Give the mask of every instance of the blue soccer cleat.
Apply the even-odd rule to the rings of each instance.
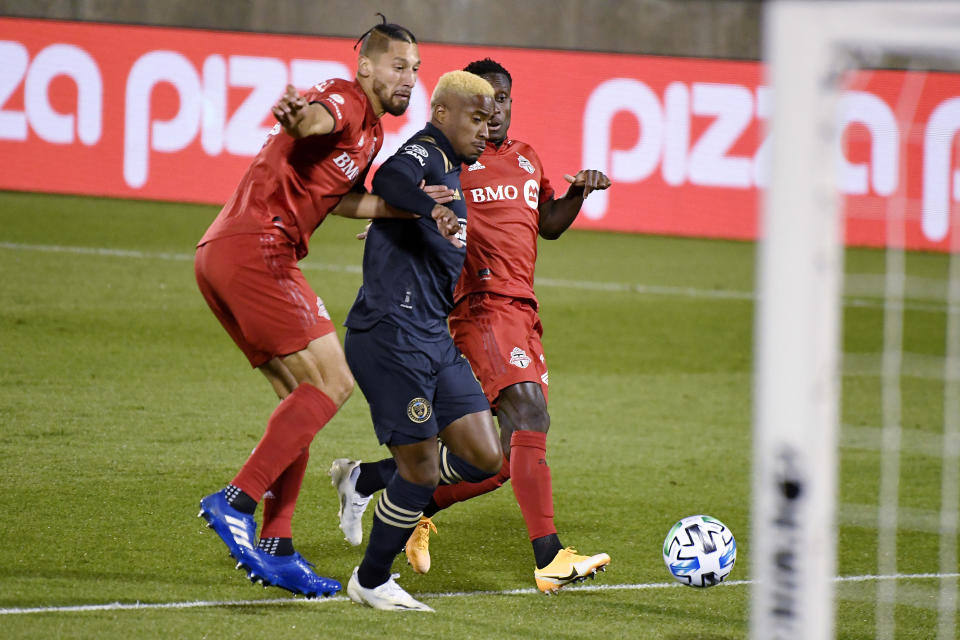
[[[246,557],[240,562],[247,570],[249,579],[253,582],[260,582],[265,586],[275,586],[297,594],[305,595],[307,598],[328,597],[341,590],[342,586],[338,581],[317,575],[313,570],[314,565],[308,561],[298,552],[291,555],[275,556],[256,549],[251,552],[245,552]]]
[[[227,501],[225,491],[221,490],[202,499],[200,503],[200,511],[198,515],[206,520],[209,528],[213,529],[227,546],[230,555],[242,566],[251,563],[251,552],[253,552],[257,525],[252,515],[241,512],[231,506]]]

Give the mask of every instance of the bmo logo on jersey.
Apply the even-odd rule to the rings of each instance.
[[[470,189],[469,192],[474,203],[481,203],[508,200],[516,200],[521,196],[521,191],[513,184],[504,185],[488,186],[480,188]],[[535,180],[531,179],[526,181],[522,188],[522,196],[527,205],[536,210],[539,202],[539,183]]]
[[[332,159],[334,163],[349,180],[355,180],[359,174],[360,170],[354,161],[347,152],[343,152],[338,156]]]

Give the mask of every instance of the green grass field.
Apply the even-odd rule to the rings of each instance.
[[[533,557],[510,487],[438,514],[431,573],[417,577],[398,559],[399,583],[438,610],[436,614],[387,614],[360,607],[340,596],[327,601],[296,600],[283,591],[252,586],[232,566],[219,539],[196,516],[199,498],[227,483],[255,444],[276,401],[265,379],[246,362],[206,307],[193,280],[192,247],[217,211],[211,207],[0,192],[0,511],[5,539],[0,560],[0,636],[12,638],[362,638],[418,636],[433,638],[624,638],[733,640],[748,634],[751,392],[754,250],[753,244],[570,231],[557,242],[542,242],[538,278],[551,387],[550,461],[561,540],[586,552],[608,551],[613,563],[588,589],[571,589],[549,598],[533,592]],[[882,343],[882,314],[868,276],[862,292],[847,310],[845,347],[862,369],[844,376],[844,438],[838,573],[858,577],[877,573],[876,527],[843,513],[877,503],[879,455],[870,438],[881,421],[876,358]],[[325,574],[345,582],[363,550],[346,544],[337,526],[336,495],[325,472],[334,456],[374,459],[389,454],[377,445],[360,390],[316,439],[294,526],[296,547]],[[739,554],[730,584],[703,591],[673,585],[659,554],[663,537],[677,518],[703,512],[723,520],[737,535]],[[359,285],[361,246],[353,237],[361,224],[330,218],[314,236],[304,271],[338,323],[342,321]],[[918,441],[935,443],[943,421],[942,381],[914,374],[904,379],[904,425]],[[899,579],[895,638],[931,638],[936,632],[936,579]],[[901,507],[925,512],[939,509],[940,473],[937,459],[918,445],[902,455]],[[838,584],[837,627],[840,638],[873,638],[876,580]],[[908,311],[905,345],[922,363],[942,353],[946,313],[934,302]],[[897,568],[903,574],[937,573],[937,533],[906,527],[900,532]],[[946,275],[946,257],[916,254],[908,260],[911,275],[934,282]],[[859,274],[882,272],[882,252],[849,251],[847,268]],[[172,607],[65,610],[61,607],[166,602]]]

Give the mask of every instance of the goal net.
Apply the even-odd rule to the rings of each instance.
[[[752,523],[749,553],[752,574],[750,626],[752,639],[822,639],[840,637],[957,639],[957,568],[960,447],[960,133],[960,3],[784,0],[767,4],[764,25],[765,58],[772,101],[769,187],[764,196],[758,260],[754,408],[754,460]]]

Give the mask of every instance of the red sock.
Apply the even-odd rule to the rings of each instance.
[[[512,487],[523,516],[531,540],[556,533],[554,518],[551,475],[545,459],[546,443],[546,433],[533,431],[517,430],[511,436],[510,469]]]
[[[307,383],[301,383],[292,393],[279,404],[269,419],[266,431],[255,449],[231,483],[255,499],[259,501],[267,490],[294,461],[308,448],[314,437],[333,416],[337,410],[336,404],[319,389]]]
[[[295,507],[305,473],[309,456],[309,449],[304,449],[302,453],[292,464],[287,467],[270,487],[263,500],[263,525],[260,538],[292,538],[292,519]]]
[[[477,483],[461,482],[451,485],[442,485],[438,486],[432,497],[439,509],[444,509],[454,504],[492,491],[503,485],[510,477],[510,469],[509,462],[505,457],[500,470],[496,475]]]

